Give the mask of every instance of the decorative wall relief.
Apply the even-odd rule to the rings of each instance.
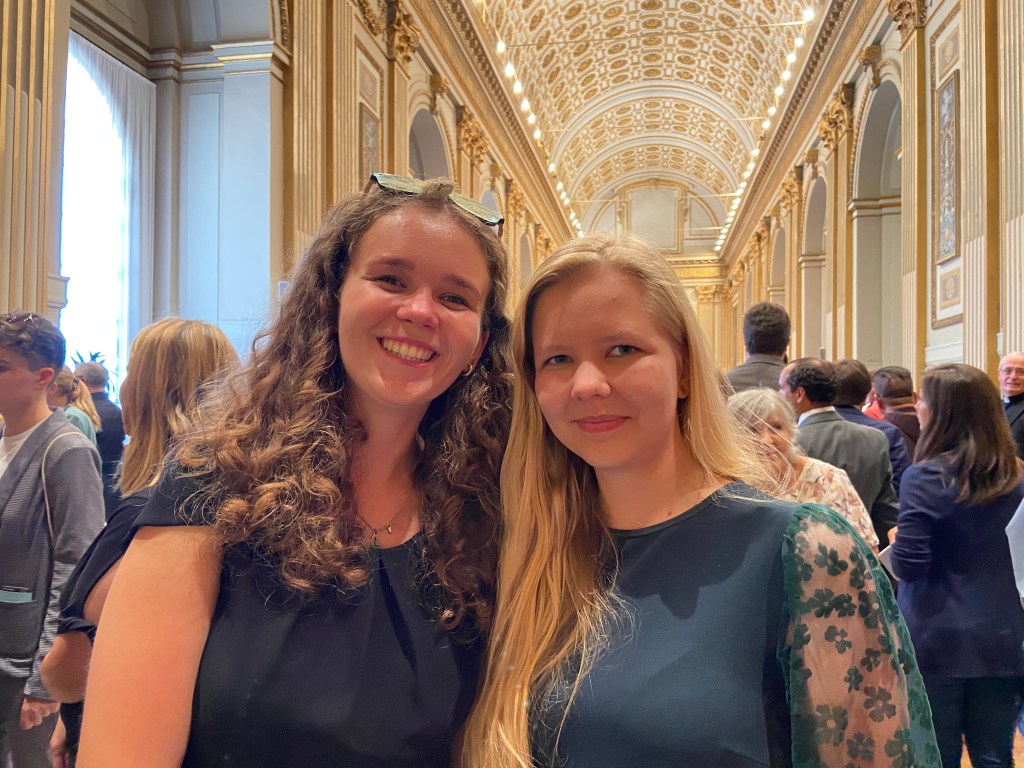
[[[936,230],[935,260],[941,264],[959,256],[960,169],[959,156],[959,90],[958,86],[959,72],[955,72],[935,93],[935,205]]]

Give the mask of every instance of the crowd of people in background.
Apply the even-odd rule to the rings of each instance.
[[[507,259],[500,238],[503,217],[458,194],[450,183],[374,175],[364,191],[331,210],[293,276],[278,313],[243,363],[215,325],[171,318],[142,329],[132,344],[117,407],[101,363],[65,367],[65,339],[49,319],[31,312],[0,315],[0,762],[4,768],[156,766],[625,766],[959,766],[964,742],[974,766],[1012,766],[1012,734],[1024,690],[1024,617],[1006,528],[1024,508],[1024,353],[1003,356],[996,386],[984,372],[963,363],[930,366],[916,384],[906,368],[813,357],[789,359],[791,324],[783,306],[760,302],[744,315],[745,362],[723,374],[714,363],[694,311],[671,268],[656,249],[629,236],[591,235],[561,246],[532,276],[513,318],[506,317]]]

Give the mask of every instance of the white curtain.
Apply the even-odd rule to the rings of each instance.
[[[68,304],[61,314],[60,326],[68,341],[68,365],[73,367],[72,355],[88,358],[91,353],[100,353],[112,376],[112,397],[117,397],[116,384],[124,378],[129,341],[152,317],[155,134],[155,85],[72,32],[70,36],[66,103],[61,236],[61,273],[68,278]]]

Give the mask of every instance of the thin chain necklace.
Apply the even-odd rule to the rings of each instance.
[[[396,512],[390,520],[380,527],[374,527],[357,511],[356,516],[361,523],[371,530],[370,546],[374,548],[379,548],[379,536],[383,531],[390,535],[393,531],[392,527],[405,508],[410,493],[406,490]]]

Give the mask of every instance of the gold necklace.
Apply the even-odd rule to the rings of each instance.
[[[375,548],[379,546],[379,536],[381,532],[385,532],[390,535],[393,531],[392,526],[404,510],[410,493],[406,491],[402,499],[394,516],[386,523],[379,527],[374,527],[357,511],[356,516],[361,523],[371,530],[370,546]]]

